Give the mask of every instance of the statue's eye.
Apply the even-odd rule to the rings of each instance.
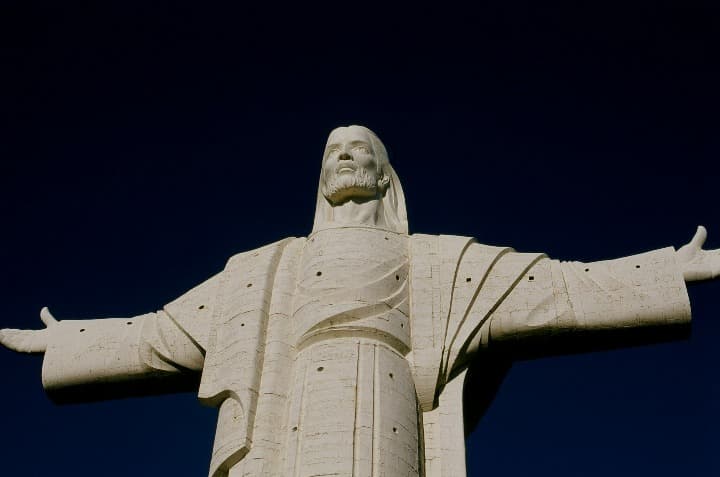
[[[370,152],[367,146],[362,145],[358,145],[353,148],[353,150],[360,153],[367,154]]]
[[[329,148],[327,152],[327,156],[330,156],[339,152],[339,149],[337,148]]]

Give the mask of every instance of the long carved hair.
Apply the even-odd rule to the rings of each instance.
[[[352,125],[347,128],[358,128],[365,132],[370,139],[378,167],[380,177],[389,179],[387,186],[382,188],[378,187],[380,198],[378,214],[384,218],[385,228],[393,232],[404,234],[408,233],[407,213],[404,194],[398,177],[389,162],[388,155],[385,147],[376,134],[369,129],[362,126]],[[316,205],[316,210],[312,232],[334,227],[334,207],[323,194],[323,173],[321,168]],[[328,141],[335,131],[342,128],[338,128],[329,134]],[[323,164],[326,158],[324,153]]]

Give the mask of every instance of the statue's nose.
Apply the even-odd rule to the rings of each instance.
[[[338,158],[339,161],[348,160],[352,160],[352,156],[348,153],[342,153]]]

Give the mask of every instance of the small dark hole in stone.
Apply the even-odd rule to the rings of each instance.
[[[402,323],[400,324],[401,328],[404,328],[404,324]]]
[[[635,268],[638,269],[640,268],[640,265],[636,265]]]
[[[243,323],[241,323],[241,327],[244,327],[246,325]]]
[[[529,281],[534,281],[534,276],[529,276]]]
[[[393,427],[393,432],[396,433],[398,432],[396,427]]]
[[[126,322],[127,325],[131,325],[134,324],[130,321]]]
[[[384,240],[388,240],[390,239],[386,236],[385,235]]]
[[[399,275],[397,275],[395,276],[396,280],[398,280],[399,282],[400,278]]]
[[[198,309],[202,310],[203,309],[206,307],[204,305],[200,305],[199,307],[198,305]]]
[[[321,270],[320,272],[319,270],[317,273],[316,271],[316,276],[321,276],[322,274]]]
[[[324,369],[325,368],[321,366],[317,368],[318,373],[319,372],[322,372]]]
[[[389,376],[392,380],[394,377],[393,373],[389,373]]]
[[[83,332],[86,330],[83,328],[78,331]]]
[[[467,283],[471,282],[472,278],[471,280],[471,277],[467,277],[469,278],[466,278],[466,282],[469,282]]]
[[[589,272],[589,268],[585,268],[584,272],[585,270],[585,272]]]
[[[252,283],[248,283],[247,286],[248,288],[252,287]]]
[[[298,429],[297,425],[296,427],[295,425],[292,429],[293,432],[296,432]]]

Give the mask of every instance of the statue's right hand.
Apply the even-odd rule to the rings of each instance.
[[[48,336],[52,327],[56,326],[58,322],[51,314],[46,306],[40,312],[41,319],[47,328],[39,330],[0,329],[0,344],[16,352],[31,353],[42,353],[46,350],[49,340]]]

